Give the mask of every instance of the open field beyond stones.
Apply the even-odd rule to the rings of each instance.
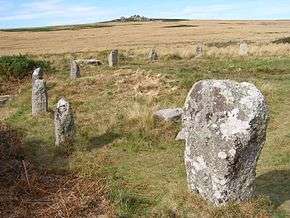
[[[54,146],[53,118],[52,112],[36,119],[31,116],[31,80],[21,82],[16,96],[6,107],[0,108],[1,122],[8,124],[23,134],[25,158],[29,160],[40,170],[47,170],[56,174],[63,172],[72,173],[83,179],[102,183],[106,199],[111,205],[106,213],[126,217],[138,216],[189,217],[269,217],[273,215],[279,217],[287,217],[290,213],[290,159],[289,136],[290,122],[288,118],[290,114],[290,58],[261,53],[258,57],[254,55],[245,58],[235,57],[228,58],[207,56],[199,59],[166,54],[166,40],[174,48],[174,42],[178,42],[185,48],[193,42],[203,39],[210,43],[210,34],[195,33],[188,41],[177,36],[181,33],[177,27],[164,29],[172,32],[171,39],[161,40],[158,45],[164,52],[158,63],[148,63],[144,55],[152,45],[152,39],[146,35],[142,39],[136,35],[136,43],[143,41],[146,45],[133,44],[135,39],[128,40],[130,46],[122,44],[126,37],[134,34],[128,30],[116,36],[106,28],[81,30],[83,31],[94,31],[101,36],[98,31],[106,31],[116,38],[112,46],[124,48],[120,55],[120,67],[110,68],[105,64],[101,66],[81,66],[82,77],[77,80],[69,80],[69,61],[72,56],[77,59],[96,57],[106,63],[106,50],[112,45],[103,37],[99,37],[108,47],[97,47],[102,44],[93,36],[96,47],[74,47],[76,42],[70,44],[61,43],[56,36],[54,43],[43,40],[37,47],[37,40],[28,37],[26,41],[19,42],[18,46],[26,47],[34,57],[50,61],[54,68],[53,72],[45,76],[48,85],[49,109],[52,111],[61,96],[65,96],[71,103],[76,116],[77,128],[77,139],[73,146],[59,149]],[[202,79],[230,79],[254,83],[266,96],[270,110],[270,121],[266,143],[259,161],[257,171],[257,197],[250,202],[218,208],[214,208],[199,197],[188,193],[183,156],[184,143],[173,140],[180,129],[180,123],[168,123],[157,121],[152,118],[152,112],[158,108],[183,106],[187,94],[192,85]],[[280,26],[281,33],[267,34],[268,28],[279,29],[275,22],[268,26],[262,26],[262,22],[244,22],[260,28],[257,40],[248,32],[250,28],[245,28],[246,35],[238,28],[230,33],[218,33],[218,28],[215,28],[217,41],[226,39],[226,41],[245,39],[258,43],[270,41],[288,35],[281,30],[284,26]],[[40,32],[0,33],[8,36],[11,44],[10,34],[21,38],[30,34],[51,35],[64,34],[70,31]],[[180,23],[161,23],[139,24],[159,29],[161,24],[167,26],[180,25]],[[24,52],[24,51],[10,44],[4,54]],[[80,32],[83,42],[92,43]],[[120,24],[119,28],[129,28],[130,24]],[[153,32],[142,30],[147,34],[158,34]],[[66,40],[76,40],[73,36]],[[197,22],[185,22],[193,25]],[[88,208],[92,205],[88,199]],[[80,30],[71,31],[76,34]],[[192,27],[186,27],[184,32]]]
[[[290,47],[286,45],[282,46],[270,44],[273,40],[289,36],[290,30],[290,21],[181,21],[179,22],[158,22],[136,23],[108,23],[96,26],[98,28],[76,28],[73,30],[63,30],[53,31],[49,28],[43,28],[34,30],[17,32],[10,32],[0,31],[0,55],[24,53],[33,54],[56,54],[82,52],[93,52],[116,48],[124,50],[133,50],[137,53],[143,53],[147,52],[148,48],[157,47],[160,53],[166,53],[177,52],[184,56],[188,56],[192,55],[190,46],[202,41],[208,46],[207,53],[214,55],[224,54],[232,56],[236,54],[236,49],[241,40],[245,40],[252,43],[250,53],[261,56],[267,54],[285,55],[289,53]]]

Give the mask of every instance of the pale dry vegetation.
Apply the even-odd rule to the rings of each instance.
[[[51,31],[22,31],[20,35],[18,32],[0,32],[0,55],[16,54],[20,53],[39,54],[54,54],[101,51],[114,48],[125,50],[133,50],[138,54],[147,53],[149,48],[156,47],[162,53],[178,52],[182,56],[191,56],[190,47],[200,42],[212,45],[206,49],[209,55],[218,55],[222,54],[229,55],[236,55],[239,42],[243,40],[253,43],[250,53],[256,55],[274,54],[275,55],[285,55],[290,50],[290,46],[281,46],[270,42],[290,35],[290,21],[195,21],[168,22],[150,22],[137,24],[135,23],[109,23],[106,27],[98,28]],[[235,44],[227,48],[217,49],[214,43],[224,43],[225,46],[229,44]]]

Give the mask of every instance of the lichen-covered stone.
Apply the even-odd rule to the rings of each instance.
[[[59,145],[72,143],[74,141],[75,131],[75,126],[73,114],[70,104],[63,98],[62,98],[58,101],[57,106],[55,112],[54,120],[55,130],[55,145],[59,146]]]
[[[231,202],[238,202],[247,200],[253,197],[256,165],[261,151],[265,141],[268,116],[265,99],[261,93],[253,84],[247,83],[239,83],[227,80],[206,80],[198,82],[194,85],[188,95],[185,103],[182,121],[183,123],[183,135],[186,141],[185,160],[189,188],[211,202],[216,205],[221,205]]]
[[[244,42],[240,44],[240,48],[239,52],[240,56],[247,56],[248,54],[248,52],[249,48],[247,43]]]
[[[108,57],[108,63],[110,67],[116,66],[118,63],[118,50],[112,50]]]
[[[154,117],[167,121],[175,121],[180,119],[182,115],[183,111],[181,108],[167,108],[169,109],[165,109],[159,110],[154,113]]]
[[[44,113],[48,111],[48,98],[46,84],[44,80],[42,79],[36,79],[33,84],[32,91],[32,115],[36,115]]]
[[[148,56],[149,61],[152,62],[158,61],[158,55],[155,49],[151,49]]]
[[[80,68],[78,64],[75,60],[71,60],[70,65],[71,65],[70,74],[70,78],[73,79],[79,78],[81,76],[80,73]]]
[[[35,69],[32,75],[32,83],[36,82],[34,81],[38,79],[43,79],[44,75],[44,73],[41,67],[40,67],[36,69]]]

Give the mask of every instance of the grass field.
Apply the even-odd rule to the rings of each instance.
[[[31,116],[31,80],[21,83],[15,98],[5,107],[0,109],[2,121],[24,133],[25,157],[33,162],[37,168],[54,172],[69,172],[91,180],[100,181],[106,188],[106,197],[112,206],[110,214],[122,217],[146,216],[167,217],[290,217],[290,129],[290,102],[290,55],[285,55],[289,48],[287,44],[267,45],[269,41],[288,36],[290,22],[259,21],[255,22],[227,21],[189,21],[191,22],[167,23],[162,22],[140,24],[114,24],[114,27],[68,31],[30,32],[0,32],[0,51],[2,55],[27,52],[35,58],[44,59],[51,62],[55,70],[46,76],[48,86],[49,107],[52,111],[60,97],[64,96],[71,102],[76,116],[77,126],[77,139],[73,146],[59,149],[54,146],[53,118],[52,112],[36,119]],[[187,94],[192,85],[200,79],[230,79],[254,83],[265,94],[270,110],[270,123],[267,136],[267,141],[257,167],[257,197],[250,202],[239,204],[232,204],[226,207],[214,208],[196,195],[188,193],[183,159],[184,143],[174,141],[181,124],[160,122],[152,119],[152,112],[159,108],[174,106],[183,106]],[[96,57],[106,61],[107,49],[117,47],[121,49],[120,67],[110,68],[106,66],[81,66],[82,78],[73,81],[68,79],[70,58],[85,58]],[[223,44],[230,41],[238,42],[243,39],[250,41],[258,49],[269,49],[268,53],[253,51],[249,57],[242,58],[234,55],[239,44]],[[176,55],[176,50],[194,54],[193,44],[200,41],[207,43],[215,43],[215,47],[209,47],[207,55],[200,59],[194,59],[192,55]],[[153,44],[161,51],[160,61],[156,63],[148,63],[145,54]],[[225,56],[210,55],[215,51],[218,55],[221,49]],[[233,53],[225,53],[230,48]],[[225,28],[220,29],[217,23]],[[196,27],[183,25],[198,25]]]

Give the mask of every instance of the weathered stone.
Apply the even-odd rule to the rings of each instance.
[[[79,59],[75,61],[80,64],[95,65],[102,65],[102,61],[101,60],[93,59]]]
[[[59,146],[59,145],[72,143],[74,141],[75,131],[75,127],[73,113],[70,104],[63,98],[62,97],[57,104],[57,108],[56,109],[54,118],[55,132],[55,145]]]
[[[196,56],[195,57],[199,58],[203,56],[203,48],[202,44],[198,44],[200,45],[197,45],[196,50]]]
[[[44,80],[42,79],[36,79],[33,84],[32,93],[32,115],[36,116],[36,115],[44,113],[48,111],[48,97],[47,93],[46,84]]]
[[[73,79],[79,78],[81,76],[80,73],[80,68],[76,61],[72,60],[71,59],[70,66],[71,66],[70,73],[70,78]]]
[[[180,119],[182,115],[183,111],[181,108],[170,108],[168,109],[163,109],[158,111],[154,113],[154,117],[167,121],[175,121]]]
[[[185,140],[186,138],[186,133],[185,129],[182,129],[177,135],[175,139],[177,141]]]
[[[186,142],[185,159],[187,178],[190,190],[198,193],[203,197],[216,205],[221,205],[231,202],[238,202],[247,200],[253,197],[256,166],[259,156],[265,141],[268,116],[265,99],[259,90],[253,85],[249,83],[239,83],[227,80],[207,80],[198,82],[194,85],[188,95],[185,103],[183,116],[182,120]]]
[[[40,67],[36,69],[35,69],[32,75],[32,82],[33,84],[35,80],[39,79],[43,79],[44,75],[43,71],[41,67]]]
[[[4,96],[0,96],[0,107],[5,105],[11,98],[11,96],[9,95],[2,95]]]
[[[108,57],[108,62],[110,67],[116,66],[118,63],[118,50],[112,50]]]
[[[158,55],[155,49],[151,49],[148,56],[149,61],[152,62],[158,61]]]
[[[249,51],[248,44],[245,42],[244,42],[240,44],[240,48],[239,52],[240,56],[247,56],[248,54],[248,49]]]

